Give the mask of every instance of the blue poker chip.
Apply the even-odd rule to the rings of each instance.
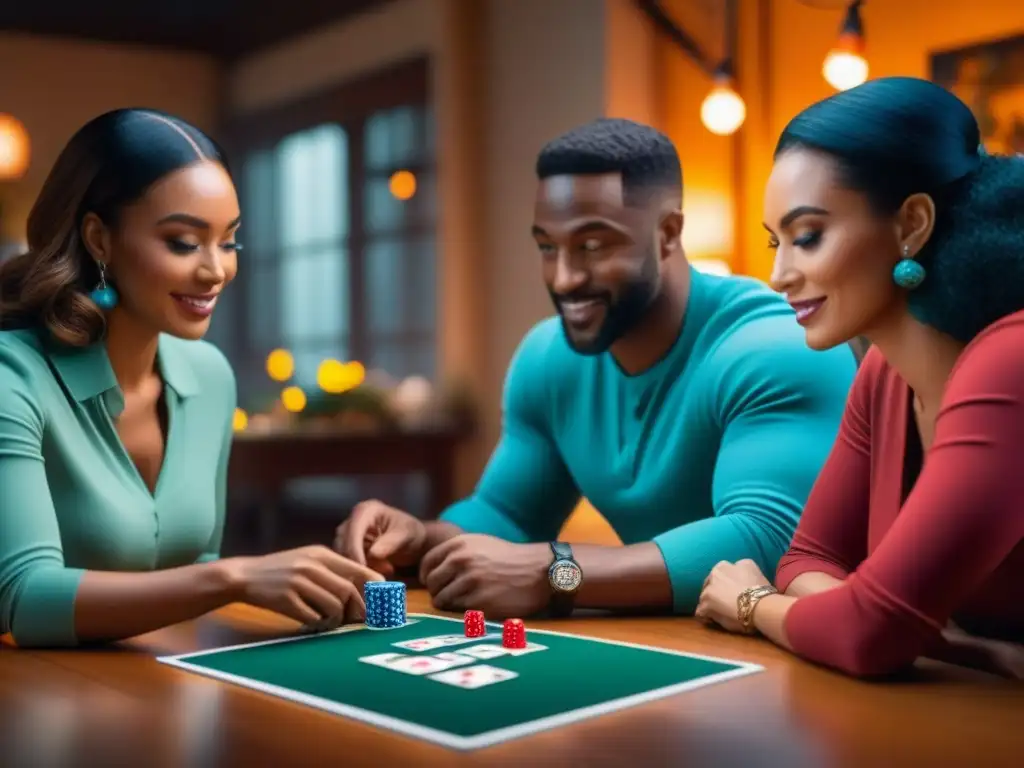
[[[364,600],[366,608],[366,627],[373,629],[387,629],[401,627],[406,624],[406,585],[402,582],[385,581],[381,582],[367,582],[364,587]]]

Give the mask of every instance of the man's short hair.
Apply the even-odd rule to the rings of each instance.
[[[678,154],[673,144],[664,134],[649,126],[622,118],[600,118],[564,133],[546,144],[539,153],[536,164],[537,177],[541,180],[558,175],[591,175],[617,173],[621,175],[625,205],[638,206],[646,204],[651,193],[657,190],[667,190],[682,196],[682,170]]]

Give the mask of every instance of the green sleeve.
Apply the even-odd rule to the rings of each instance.
[[[0,345],[0,634],[11,633],[18,646],[74,646],[77,642],[74,623],[75,598],[84,570],[65,567],[59,526],[49,489],[42,452],[44,417],[33,391],[29,372],[17,354]]]
[[[795,532],[805,501],[836,437],[857,365],[847,345],[821,353],[808,349],[801,334],[796,338],[789,328],[778,328],[776,335],[769,332],[777,320],[757,322],[760,328],[740,329],[706,362],[700,382],[712,419],[721,431],[712,484],[714,516],[677,527],[656,537],[671,578],[675,613],[691,614],[696,607],[705,578],[718,562],[752,559],[770,579]],[[793,325],[791,316],[780,318]]]
[[[548,366],[547,355],[550,327],[542,324],[529,333],[513,357],[505,382],[502,433],[498,444],[473,494],[447,509],[440,519],[456,525],[466,532],[487,534],[518,543],[553,541],[580,499],[580,495],[552,437],[548,413],[551,394],[547,388],[551,372]]]

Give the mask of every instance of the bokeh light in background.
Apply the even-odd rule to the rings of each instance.
[[[11,115],[0,113],[0,180],[16,180],[22,177],[28,168],[30,159],[30,142],[28,133],[23,124]]]
[[[744,101],[734,89],[731,82],[728,78],[718,78],[715,85],[703,102],[701,108],[701,119],[705,127],[711,132],[717,135],[726,136],[733,134],[744,122],[746,115],[746,110]]]
[[[268,356],[266,363],[266,370],[271,379],[281,382],[286,381],[294,374],[295,366],[294,359],[291,353],[283,349],[275,349]]]
[[[317,385],[325,392],[332,394],[339,394],[357,387],[363,383],[366,374],[364,366],[358,362],[343,363],[333,359],[328,359],[321,362],[317,372]]]
[[[416,179],[412,172],[405,170],[399,170],[392,174],[389,180],[389,189],[392,195],[397,199],[402,201],[411,199],[415,194],[417,186]]]
[[[307,401],[307,397],[304,391],[300,388],[296,386],[289,386],[282,391],[281,396],[281,402],[285,409],[292,413],[299,413],[306,407]]]
[[[823,76],[830,85],[840,91],[855,87],[867,81],[869,70],[867,60],[854,48],[841,45],[833,49],[826,57],[823,67]]]
[[[233,417],[233,430],[237,432],[243,431],[247,428],[249,420],[248,415],[242,408],[236,408]]]

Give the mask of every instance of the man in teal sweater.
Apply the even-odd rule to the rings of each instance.
[[[531,615],[545,609],[562,616],[579,607],[619,610],[667,610],[691,615],[707,575],[716,563],[751,558],[768,574],[788,547],[806,498],[836,436],[857,362],[848,346],[818,353],[806,347],[803,332],[784,299],[750,278],[708,276],[691,268],[682,249],[682,170],[672,142],[652,128],[621,119],[600,119],[559,137],[543,149],[536,164],[539,181],[532,232],[540,254],[544,278],[559,315],[541,322],[526,335],[507,370],[502,437],[474,493],[445,511],[439,521],[426,523],[376,501],[361,503],[337,531],[336,546],[343,554],[388,574],[395,568],[419,564],[419,577],[441,610],[483,609],[490,618]],[[601,512],[623,540],[624,547],[556,544],[558,532],[582,496]]]

